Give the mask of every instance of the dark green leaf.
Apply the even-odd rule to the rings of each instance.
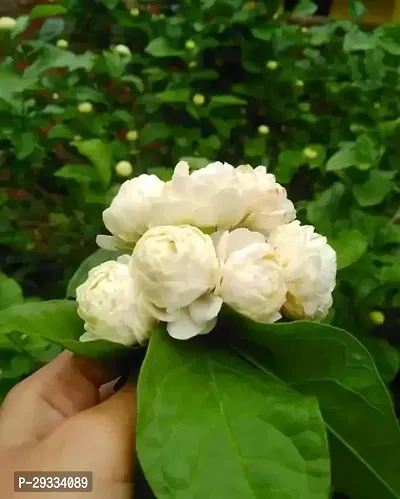
[[[158,98],[159,98],[161,102],[170,103],[176,103],[187,102],[189,99],[190,94],[190,90],[187,88],[183,88],[179,89],[167,90],[158,94]]]
[[[353,193],[359,205],[364,207],[377,205],[382,202],[385,198],[393,189],[393,177],[395,172],[376,170],[372,170],[369,174],[368,180],[362,184],[355,184],[353,187]]]
[[[163,37],[158,37],[160,38],[156,38],[149,43],[145,50],[147,53],[154,57],[178,56],[182,54],[184,51],[173,49],[175,48],[171,47],[167,39]]]
[[[334,239],[330,239],[329,241],[331,245],[335,250],[337,254],[337,260],[338,270],[349,266],[359,260],[366,250],[368,245],[368,239],[363,233],[356,229],[351,229],[340,232]]]
[[[346,34],[344,40],[343,48],[344,52],[363,51],[373,49],[376,45],[376,40],[371,34],[361,31],[357,28],[355,28]]]
[[[63,178],[73,180],[80,183],[89,183],[98,181],[98,175],[93,167],[88,165],[82,164],[67,164],[58,170],[54,175]]]
[[[15,151],[17,159],[21,160],[26,158],[35,150],[38,139],[37,135],[32,132],[27,131],[21,134],[22,135],[14,137],[14,143]]]
[[[397,464],[400,460],[400,431],[389,394],[377,371],[371,356],[358,340],[345,331],[331,326],[303,321],[270,325],[259,324],[234,314],[227,326],[229,331],[236,330],[240,336],[249,342],[241,349],[262,368],[270,369],[289,384],[301,392],[317,396],[329,435],[334,488],[352,499],[398,499],[400,495],[400,477]]]
[[[66,13],[66,9],[63,6],[59,5],[36,5],[31,11],[28,17],[32,20],[43,17],[50,17],[55,16]]]
[[[354,164],[360,169],[365,170],[375,166],[380,159],[384,151],[384,149],[380,143],[373,137],[371,135],[364,133],[358,137],[355,143],[354,151],[356,163]]]
[[[128,349],[119,344],[109,342],[102,340],[98,340],[91,342],[80,342],[79,338],[83,333],[83,322],[76,313],[77,306],[75,302],[63,300],[54,300],[46,302],[32,302],[14,306],[0,311],[0,325],[9,330],[14,330],[19,332],[24,335],[43,338],[68,350],[77,354],[92,358],[99,358],[106,357],[127,351]]]
[[[328,499],[330,481],[326,438],[318,407],[314,399],[300,396],[267,372],[262,373],[227,350],[209,347],[202,342],[173,340],[162,328],[153,332],[138,383],[138,410],[137,443],[138,456],[146,478],[158,499],[189,499],[209,497],[215,499],[265,499]]]
[[[350,12],[353,17],[358,18],[362,17],[366,10],[366,9],[362,1],[358,0],[349,0],[349,6]]]
[[[354,148],[348,146],[344,147],[335,153],[328,161],[326,167],[327,171],[337,171],[348,168],[355,165],[357,160],[355,155]]]
[[[85,282],[88,276],[89,271],[93,268],[107,261],[112,260],[116,260],[122,254],[117,251],[110,251],[102,249],[98,249],[91,255],[83,261],[69,282],[67,290],[67,298],[76,298],[76,288]]]
[[[310,0],[299,0],[296,4],[296,5],[293,11],[293,16],[310,16],[314,14],[318,9],[318,7],[316,3]]]
[[[143,128],[140,133],[140,141],[143,145],[153,141],[158,141],[168,139],[171,135],[171,128],[163,123],[154,122],[150,123],[147,123]]]
[[[152,175],[151,174],[155,175],[162,180],[166,182],[167,181],[171,180],[173,172],[173,168],[159,167],[153,167],[148,169],[148,174]]]
[[[63,32],[65,25],[64,20],[59,18],[55,18],[53,19],[49,19],[45,21],[40,30],[38,36],[41,41],[47,42],[59,36]]]
[[[105,186],[109,185],[111,179],[112,167],[113,165],[112,148],[110,144],[100,139],[91,139],[87,140],[83,140],[74,142],[74,146],[78,149],[79,153],[88,158],[92,162],[96,169],[99,177]]]
[[[242,105],[247,104],[247,101],[241,98],[237,97],[233,95],[216,95],[211,98],[210,105],[214,107],[228,105]]]
[[[400,352],[386,341],[384,340],[372,338],[362,338],[361,340],[363,344],[371,354],[378,369],[380,375],[385,382],[388,383],[394,380],[400,368]]]

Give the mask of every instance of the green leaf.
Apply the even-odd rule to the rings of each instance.
[[[80,183],[89,183],[98,181],[98,176],[95,169],[91,166],[83,164],[67,164],[54,173],[55,176],[67,179],[73,180]]]
[[[400,495],[400,475],[397,470],[400,459],[400,430],[389,394],[377,371],[371,356],[358,340],[345,331],[331,326],[303,321],[269,325],[256,323],[233,313],[226,327],[231,331],[235,331],[247,342],[241,348],[249,360],[253,359],[260,368],[270,370],[302,393],[316,396],[328,431],[334,489],[353,499],[398,499]]]
[[[393,55],[398,56],[400,55],[400,33],[399,24],[391,24],[387,25],[381,26],[376,31],[378,38],[378,42],[381,48],[387,52]]]
[[[253,35],[255,38],[263,40],[268,41],[273,38],[274,34],[276,30],[275,26],[262,26],[264,27],[257,28],[253,28],[251,31]]]
[[[276,171],[276,176],[279,182],[286,183],[290,182],[294,174],[301,165],[305,163],[305,160],[303,156],[301,151],[297,150],[291,150],[287,149],[289,150],[284,150],[279,153],[277,170]]]
[[[181,89],[177,89],[167,90],[158,94],[158,97],[161,102],[168,103],[179,103],[186,102],[188,101],[190,96],[190,92],[189,88],[179,88]]]
[[[38,139],[37,135],[30,131],[22,133],[21,135],[15,137],[13,142],[14,142],[15,151],[17,159],[22,160],[28,157],[35,150]]]
[[[75,136],[75,132],[72,129],[65,125],[61,124],[57,124],[50,129],[48,133],[48,138],[51,139],[56,139],[62,138],[71,139]]]
[[[349,3],[349,9],[352,16],[352,17],[359,18],[363,16],[366,10],[366,9],[362,1],[356,0],[350,0]]]
[[[324,163],[326,158],[326,149],[323,145],[319,144],[310,144],[308,147],[318,154],[313,158],[308,158],[303,155],[304,161],[308,164],[310,168],[317,168],[321,167]]]
[[[23,303],[23,293],[21,288],[19,284],[15,280],[4,275],[0,273],[0,310],[10,307],[17,304]]]
[[[175,48],[171,47],[167,39],[163,37],[158,37],[151,41],[146,48],[145,51],[152,56],[155,57],[180,56],[179,55],[183,54],[183,51],[174,49]]]
[[[7,330],[14,330],[20,333],[28,336],[44,338],[51,342],[60,346],[74,353],[92,358],[101,358],[121,353],[130,350],[121,345],[102,340],[98,340],[91,342],[80,342],[79,338],[83,333],[83,322],[76,313],[77,305],[74,301],[60,300],[54,300],[45,302],[32,302],[14,306],[0,311],[0,326],[4,326]],[[0,328],[0,334],[4,331]]]
[[[137,447],[139,459],[146,478],[158,499],[192,499],[196,498],[231,499],[259,498],[278,499],[327,499],[329,495],[330,477],[326,438],[318,407],[314,398],[300,396],[269,373],[255,369],[228,350],[210,347],[204,341],[174,341],[162,328],[153,332],[138,383],[138,404]]]
[[[376,39],[370,34],[362,31],[355,27],[354,29],[346,34],[344,38],[343,48],[344,52],[363,51],[369,50],[375,48],[376,44]]]
[[[374,169],[369,174],[369,178],[365,183],[353,185],[353,193],[359,205],[365,207],[374,206],[382,202],[392,190],[394,186],[393,183],[393,177],[396,172],[384,171]]]
[[[67,12],[64,6],[58,5],[36,5],[31,11],[29,15],[30,21],[39,18],[56,16],[61,14],[65,14]]]
[[[150,142],[157,141],[161,141],[166,139],[171,136],[171,128],[163,123],[153,122],[151,123],[146,123],[140,133],[139,139],[141,144],[144,145]]]
[[[386,341],[384,340],[373,338],[362,338],[361,340],[363,344],[371,354],[381,377],[387,383],[393,381],[400,369],[400,352]]]
[[[368,245],[368,237],[357,229],[351,229],[340,232],[335,239],[330,239],[329,242],[335,250],[337,254],[337,264],[339,270],[349,266],[359,260],[366,250]]]
[[[173,172],[173,170],[174,169],[165,167],[159,166],[161,167],[153,167],[148,169],[148,174],[152,174],[155,175],[163,181],[167,181],[171,180]]]
[[[83,69],[87,71],[91,70],[94,64],[96,58],[94,54],[90,52],[87,52],[83,54],[75,54],[72,52],[49,45],[44,46],[39,56],[34,63],[27,68],[24,73],[24,79],[32,78],[40,76],[44,72],[51,68],[68,68],[69,72],[79,69]]]
[[[76,288],[82,284],[87,280],[88,274],[91,269],[107,261],[112,260],[116,260],[122,253],[118,251],[110,251],[102,249],[98,249],[91,255],[84,260],[76,271],[73,276],[70,280],[67,289],[67,298],[76,298]]]
[[[11,38],[14,38],[19,34],[24,31],[28,26],[30,22],[29,16],[20,16],[16,19],[16,23],[15,27],[11,33]]]
[[[47,42],[59,36],[63,32],[65,27],[65,23],[63,19],[57,18],[52,19],[47,19],[40,29],[38,37],[42,41]]]
[[[266,153],[267,149],[267,142],[266,137],[262,136],[248,139],[245,144],[245,155],[250,158],[259,157]]]
[[[90,139],[88,140],[82,140],[74,142],[74,146],[78,149],[79,153],[88,158],[92,162],[96,169],[99,177],[105,186],[108,186],[111,180],[113,161],[111,144],[107,143],[100,139]]]
[[[333,155],[328,161],[326,165],[327,171],[339,171],[350,167],[355,165],[357,161],[355,156],[354,147],[347,146],[342,148]]]
[[[210,106],[216,107],[220,106],[231,105],[243,105],[247,104],[247,101],[241,98],[237,97],[233,95],[216,95],[211,98],[210,102]]]
[[[212,162],[208,158],[200,157],[183,157],[179,159],[181,160],[179,161],[185,161],[188,163],[191,170],[197,170],[203,168]]]
[[[373,137],[366,133],[359,136],[355,142],[354,151],[356,161],[355,166],[360,169],[365,170],[370,168],[376,165],[381,158],[384,151],[384,147]]]
[[[314,14],[318,9],[318,7],[316,3],[310,0],[299,0],[296,4],[295,8],[293,10],[292,15],[295,16],[310,16]]]

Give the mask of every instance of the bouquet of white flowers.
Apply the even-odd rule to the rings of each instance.
[[[246,164],[235,169],[231,164],[216,162],[190,174],[188,163],[179,162],[170,181],[165,183],[153,175],[142,175],[123,184],[111,205],[104,213],[104,223],[113,236],[98,236],[98,245],[106,249],[130,251],[116,261],[106,262],[92,269],[86,282],[77,288],[78,313],[85,322],[85,332],[80,341],[103,339],[127,345],[144,344],[149,338],[155,321],[166,322],[168,334],[177,339],[188,339],[197,335],[210,333],[216,324],[223,302],[241,314],[261,323],[273,323],[283,318],[320,320],[326,316],[331,306],[336,273],[336,255],[323,236],[316,234],[312,226],[303,226],[295,220],[296,212],[284,189],[262,165],[254,169]]]
[[[94,358],[124,356],[139,373],[138,386],[137,450],[139,463],[154,496],[160,499],[330,499],[333,489],[353,499],[400,499],[400,431],[389,393],[370,354],[362,343],[346,331],[330,326],[326,318],[331,306],[336,274],[336,255],[323,236],[296,220],[296,211],[285,190],[264,167],[238,166],[217,162],[190,173],[188,164],[180,161],[168,183],[153,175],[142,175],[124,183],[104,215],[104,223],[111,235],[98,235],[99,250],[84,262],[69,283],[68,299],[19,305],[0,311],[0,332],[17,331],[25,335],[41,336],[76,353]],[[382,371],[388,382],[392,374]]]

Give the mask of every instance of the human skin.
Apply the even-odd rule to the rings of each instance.
[[[135,437],[136,393],[135,383],[127,383],[119,391],[109,390],[107,394],[99,390],[101,386],[113,380],[115,376],[96,363],[64,352],[51,362],[13,388],[7,396],[0,410],[0,490],[2,499],[27,498],[26,492],[14,493],[14,471],[32,471],[44,473],[48,471],[93,471],[93,492],[31,492],[28,497],[42,499],[133,499],[134,441]]]

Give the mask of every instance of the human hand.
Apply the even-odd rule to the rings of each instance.
[[[16,499],[27,495],[23,492],[14,492],[14,471],[33,471],[37,472],[56,471],[64,472],[93,471],[93,492],[34,492],[29,496],[45,499],[61,498],[66,499],[131,499],[133,491],[134,444],[136,409],[136,387],[130,382],[114,393],[100,394],[100,387],[115,378],[96,362],[74,356],[65,351],[50,363],[14,387],[7,396],[0,410],[0,474],[1,494],[4,499]]]

